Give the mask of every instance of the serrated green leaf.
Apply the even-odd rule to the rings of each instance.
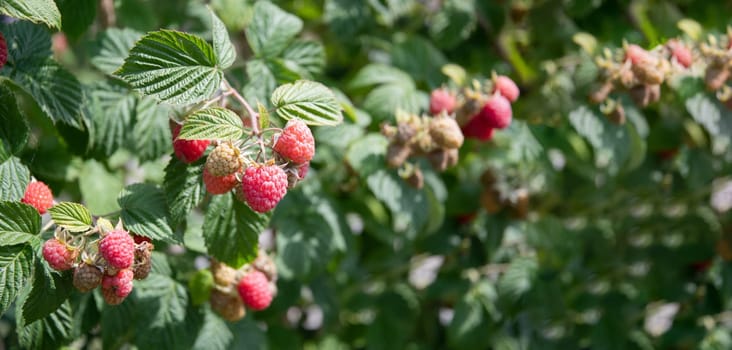
[[[194,35],[170,30],[162,30],[149,33],[140,39],[132,49],[121,68],[115,73],[130,84],[134,88],[144,94],[152,95],[161,100],[173,104],[190,104],[199,102],[209,98],[220,87],[223,77],[223,73],[218,65],[218,61],[213,47],[201,38]]]
[[[369,64],[361,69],[348,85],[352,89],[356,89],[367,88],[375,85],[392,84],[403,85],[407,87],[415,88],[415,84],[412,78],[405,72],[397,68],[382,64]]]
[[[62,202],[55,205],[49,209],[51,217],[57,225],[63,227],[72,232],[81,232],[90,229],[92,224],[91,215],[87,208],[80,204],[68,202]]]
[[[138,309],[145,311],[138,313],[138,321],[147,326],[137,329],[135,342],[138,347],[148,349],[175,349],[190,348],[195,336],[198,323],[191,312],[187,312],[188,304],[188,295],[184,286],[171,278],[160,274],[151,274],[146,279],[136,283],[135,288],[138,305]]]
[[[141,38],[143,34],[134,30],[127,28],[120,29],[118,28],[109,28],[99,34],[97,38],[93,43],[91,49],[91,63],[98,69],[107,74],[112,74],[124,64],[124,59],[137,41]]]
[[[393,171],[388,171],[381,169],[370,175],[366,180],[369,188],[376,198],[383,202],[390,210],[393,216],[392,221],[393,229],[398,232],[405,232],[410,235],[414,235],[422,230],[428,222],[430,218],[429,204],[427,196],[424,191],[417,190],[411,187]]]
[[[244,130],[242,122],[239,116],[231,110],[217,107],[213,107],[197,111],[187,117],[182,127],[178,136],[179,139],[199,140],[201,139],[216,140],[239,140],[243,135]]]
[[[236,51],[230,40],[227,29],[221,20],[213,11],[209,10],[210,12],[212,24],[213,44],[214,51],[216,55],[217,61],[220,68],[225,69],[232,65],[236,58]]]
[[[105,214],[119,210],[117,202],[117,195],[124,187],[124,178],[120,172],[110,173],[103,164],[93,160],[90,160],[85,163],[80,172],[79,177],[79,187],[83,198],[83,202],[91,212],[96,215],[100,215]]]
[[[269,112],[263,104],[258,102],[257,105],[257,110],[260,130],[263,130],[268,128],[270,124],[270,119]]]
[[[97,0],[57,0],[57,4],[61,14],[62,26],[63,31],[69,38],[74,39],[79,38],[89,27],[93,22],[97,14]]]
[[[15,202],[0,202],[0,245],[5,246],[20,244],[28,241],[40,233],[41,223],[41,218],[36,209],[26,204]]]
[[[136,312],[138,308],[136,297],[127,297],[121,304],[113,306],[105,303],[102,297],[100,289],[96,289],[94,294],[96,305],[100,312],[100,325],[103,330],[101,336],[104,349],[118,349],[126,343],[131,342],[133,336],[135,331]],[[134,283],[136,288],[138,283]]]
[[[518,258],[513,261],[505,272],[498,281],[498,289],[501,295],[505,295],[513,299],[517,299],[529,291],[532,287],[538,271],[538,264],[535,259],[526,257],[528,258]]]
[[[205,303],[209,300],[211,290],[214,285],[213,275],[209,269],[203,269],[197,271],[190,279],[188,283],[188,288],[190,292],[193,305],[201,305]]]
[[[172,150],[171,141],[172,136],[169,125],[170,108],[166,105],[157,103],[152,97],[142,97],[138,99],[135,110],[136,122],[132,134],[132,149],[137,157],[142,161],[148,161],[157,159],[168,153]]]
[[[10,24],[0,24],[0,28],[5,38],[8,52],[7,63],[6,67],[10,66],[14,66],[24,61],[33,60],[40,60],[47,59],[51,54],[51,38],[49,33],[46,29],[39,25],[24,21],[17,21]]]
[[[429,41],[417,35],[412,35],[403,40],[398,40],[391,51],[392,63],[396,66],[407,72],[416,80],[427,82],[430,87],[437,87],[444,81],[444,77],[441,72],[441,67],[448,63],[443,53],[439,50]]]
[[[348,147],[345,159],[354,170],[362,177],[366,177],[379,170],[384,168],[385,162],[385,157],[388,141],[383,135],[375,133],[371,133],[355,141]]]
[[[385,84],[379,86],[371,91],[366,97],[363,103],[364,109],[372,115],[377,120],[382,121],[393,120],[395,112],[400,109],[409,113],[418,113],[423,106],[427,105],[428,98],[420,93],[416,88],[407,84]]]
[[[26,166],[21,163],[20,159],[15,157],[11,157],[3,163],[0,163],[0,201],[20,201],[23,197],[26,188],[30,180],[30,172]]]
[[[584,105],[570,112],[568,118],[570,123],[578,133],[585,138],[594,150],[595,162],[595,166],[599,168],[605,168],[610,174],[616,174],[627,162],[629,158],[631,141],[628,131],[625,127],[612,124],[606,118],[591,110]]]
[[[703,93],[699,93],[685,101],[686,108],[696,122],[702,125],[712,137],[713,143],[712,147],[714,153],[719,154],[729,151],[732,145],[732,115],[729,111],[707,95]]]
[[[301,80],[294,83],[282,85],[273,92],[271,99],[273,105],[278,116],[286,120],[298,118],[311,125],[336,125],[342,122],[343,118],[340,107],[332,91],[320,83],[305,80]]]
[[[228,29],[234,32],[239,32],[243,30],[247,24],[251,21],[253,13],[253,0],[247,0],[243,1],[239,0],[211,0],[211,6],[219,16]]]
[[[322,44],[318,42],[307,40],[296,40],[283,52],[282,57],[286,63],[286,65],[293,67],[301,76],[310,78],[321,73],[325,65],[325,50]]]
[[[225,350],[229,348],[229,344],[233,341],[234,336],[224,320],[216,315],[214,313],[208,306],[203,309],[205,313],[203,325],[193,346],[193,350]]]
[[[44,318],[48,316],[58,309],[69,297],[73,289],[72,282],[72,274],[68,273],[62,273],[51,269],[40,255],[40,244],[39,244],[37,257],[35,263],[32,286],[30,291],[22,305],[22,311],[24,322],[28,324]]]
[[[17,295],[25,285],[26,281],[31,276],[31,266],[33,262],[33,250],[29,244],[21,244],[10,246],[0,246],[0,314],[4,314]]]
[[[440,10],[429,22],[429,32],[431,36],[440,47],[449,48],[453,47],[469,37],[475,29],[477,25],[477,18],[475,4],[475,0],[446,0],[443,4]]]
[[[257,57],[269,58],[275,57],[283,51],[297,34],[302,30],[303,22],[297,17],[284,11],[275,5],[269,2],[257,2],[254,6],[254,12],[252,21],[246,29],[246,35],[251,48]]]
[[[110,79],[97,83],[90,87],[91,111],[92,124],[91,128],[91,150],[97,154],[108,157],[125,145],[127,136],[133,125],[136,99],[128,88],[118,81]]]
[[[121,208],[121,217],[125,227],[136,234],[156,240],[160,240],[172,243],[179,243],[180,238],[174,235],[172,230],[169,225],[169,215],[164,192],[156,186],[151,184],[134,184],[126,187],[119,195],[117,201]]]
[[[175,227],[187,217],[188,213],[200,203],[203,198],[205,193],[202,181],[202,160],[191,166],[182,162],[175,157],[172,157],[165,169],[164,187],[165,191],[166,199],[170,208],[171,220]]]
[[[11,78],[28,93],[33,96],[40,109],[54,122],[60,121],[76,128],[81,128],[81,103],[83,99],[82,86],[74,76],[50,58],[45,60],[25,60],[17,63],[12,71]]]
[[[252,261],[256,258],[258,250],[258,236],[265,228],[269,220],[269,215],[256,213],[246,205],[238,201],[234,201],[231,194],[215,196],[207,209],[203,230],[204,238],[210,255],[227,264],[237,268],[244,264]]]
[[[17,318],[18,339],[20,344],[23,349],[35,350],[48,349],[58,349],[68,342],[71,337],[73,324],[72,310],[70,302],[64,302],[58,309],[43,319],[29,324],[22,324],[22,317]]]
[[[24,117],[21,113],[16,102],[16,98],[12,90],[8,87],[0,79],[0,148],[4,149],[6,153],[4,157],[0,155],[0,163],[6,161],[11,154],[16,154],[22,150],[28,139],[30,131]]]
[[[455,308],[453,317],[448,329],[448,336],[450,344],[457,348],[484,348],[489,344],[491,337],[487,336],[487,332],[489,329],[488,317],[478,298],[476,298],[468,293],[460,301]]]
[[[52,28],[61,29],[61,14],[53,0],[5,0],[0,3],[0,13],[15,18],[27,20],[36,23],[43,23]]]

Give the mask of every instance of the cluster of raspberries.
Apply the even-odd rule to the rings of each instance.
[[[212,309],[228,321],[238,321],[246,315],[246,308],[258,311],[268,308],[277,292],[276,282],[277,276],[275,263],[267,254],[260,250],[259,254],[255,261],[242,267],[238,270],[217,261],[213,261],[211,266],[214,282],[209,299]]]
[[[83,235],[74,235],[59,227],[56,231],[55,237],[48,240],[44,243],[42,250],[43,257],[51,268],[60,271],[73,270],[73,286],[82,292],[89,292],[101,285],[101,289],[104,300],[111,305],[118,305],[130,294],[133,288],[133,279],[141,280],[147,277],[151,269],[151,255],[154,247],[149,238],[131,235],[126,231],[119,228],[106,232],[102,232],[98,240],[88,241],[89,236]]]
[[[506,76],[494,74],[491,80],[481,84],[477,81],[473,82],[473,86],[463,88],[457,93],[447,89],[437,89],[432,92],[430,98],[430,113],[434,115],[441,113],[454,114],[457,121],[465,137],[486,141],[491,140],[495,130],[505,129],[511,124],[513,113],[511,104],[517,100],[520,94],[520,90],[514,81]]]
[[[255,211],[264,213],[273,209],[286,194],[288,189],[293,187],[306,176],[310,163],[315,151],[315,143],[311,130],[302,120],[294,119],[288,122],[282,131],[273,138],[271,147],[276,155],[274,159],[262,165],[246,158],[237,144],[233,142],[219,142],[206,159],[203,171],[203,181],[208,192],[214,195],[224,194],[234,190],[236,198],[246,203]],[[173,147],[176,155],[182,162],[191,163],[201,158],[211,142],[210,140],[189,140],[177,139],[182,125],[173,125]]]

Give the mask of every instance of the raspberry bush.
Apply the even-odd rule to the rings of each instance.
[[[732,291],[732,37],[730,10],[718,1],[398,1],[0,0],[0,345],[9,349],[300,349],[732,349],[730,318]]]

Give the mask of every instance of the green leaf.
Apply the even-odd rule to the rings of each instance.
[[[253,13],[253,0],[213,0],[211,2],[211,6],[219,16],[229,30],[236,32],[243,31],[246,25],[251,21]]]
[[[331,90],[319,83],[305,80],[301,80],[294,83],[286,84],[279,87],[272,94],[271,101],[278,116],[286,120],[298,118],[311,125],[335,125],[341,123],[343,119],[340,106]]]
[[[169,125],[170,108],[166,105],[157,103],[152,97],[142,97],[138,99],[135,110],[136,122],[133,129],[132,136],[132,149],[137,157],[142,161],[155,160],[168,153],[172,150],[171,141],[172,137]]]
[[[325,50],[322,44],[318,42],[307,40],[296,40],[284,51],[282,57],[288,67],[293,67],[296,72],[301,76],[310,78],[321,73],[325,65]]]
[[[192,166],[182,162],[175,157],[172,157],[165,169],[164,189],[166,199],[170,208],[171,220],[174,226],[184,221],[190,211],[198,205],[204,197],[205,192],[202,181],[202,167],[201,162]]]
[[[138,310],[145,310],[138,313],[137,321],[146,326],[137,328],[135,344],[140,348],[147,349],[173,349],[190,348],[190,344],[195,336],[197,330],[191,329],[195,324],[194,320],[187,317],[188,295],[184,286],[169,277],[158,274],[151,274],[144,280],[137,282],[135,286],[138,305]]]
[[[36,257],[35,262],[34,275],[31,290],[22,305],[23,320],[27,324],[45,318],[58,309],[69,297],[73,289],[71,273],[62,273],[51,269],[40,255],[41,248],[39,243],[37,259]]]
[[[30,181],[30,172],[26,166],[21,163],[20,159],[15,157],[11,157],[0,165],[0,201],[20,201],[23,197],[27,186]]]
[[[125,145],[127,136],[133,125],[136,99],[129,89],[119,81],[108,79],[108,80],[96,83],[90,89],[92,126],[91,127],[91,148],[95,153],[108,157]]]
[[[393,229],[398,232],[406,232],[411,235],[418,233],[423,229],[430,219],[429,203],[425,191],[421,191],[411,187],[393,171],[389,171],[381,169],[370,175],[366,180],[369,188],[376,198],[383,202],[390,210],[393,216],[392,221]]]
[[[201,305],[208,302],[211,290],[214,285],[213,275],[209,269],[203,269],[195,272],[188,282],[188,289],[190,292],[193,305]]]
[[[415,88],[415,84],[412,78],[405,72],[397,68],[388,65],[380,64],[369,64],[361,69],[348,85],[352,89],[356,89],[367,88],[375,85],[392,84],[403,85],[407,87]]]
[[[284,11],[275,5],[269,2],[257,2],[254,6],[254,13],[252,21],[246,29],[246,35],[251,48],[257,57],[270,58],[279,55],[289,44],[296,35],[302,30],[303,22],[297,17]]]
[[[40,233],[41,225],[41,218],[36,209],[29,205],[16,202],[0,202],[0,245],[5,246],[20,244],[28,241]]]
[[[702,125],[712,137],[712,147],[714,153],[719,154],[729,152],[732,144],[732,113],[722,106],[714,99],[703,93],[699,93],[685,101],[685,105],[688,111],[696,122]]]
[[[0,157],[0,163],[4,162],[10,155],[19,153],[25,145],[29,136],[29,128],[22,113],[21,113],[16,102],[16,98],[12,90],[0,81],[0,111],[0,148],[7,152],[5,157]]]
[[[214,51],[216,55],[217,61],[220,68],[225,69],[232,65],[236,58],[236,51],[230,40],[227,29],[221,20],[213,11],[209,10],[210,12],[212,24],[213,44]]]
[[[125,227],[136,234],[156,240],[160,240],[172,243],[179,243],[179,238],[173,234],[172,230],[168,223],[169,219],[168,209],[164,192],[156,186],[151,184],[134,184],[126,187],[119,195],[117,201],[121,208],[121,217]]]
[[[220,87],[223,77],[223,73],[218,65],[218,61],[213,47],[200,37],[185,33],[169,30],[163,30],[149,33],[140,39],[131,50],[122,67],[115,73],[143,94],[152,95],[161,100],[173,104],[193,104],[207,99]]]
[[[270,122],[270,117],[269,112],[263,104],[258,102],[257,105],[257,111],[259,123],[259,127],[261,131],[262,130],[269,128]]]
[[[203,326],[198,334],[196,341],[193,346],[193,350],[225,350],[229,348],[229,344],[233,341],[234,335],[228,327],[226,322],[211,311],[210,307],[206,307],[202,310],[205,310]]]
[[[214,197],[207,210],[203,228],[204,239],[210,255],[227,264],[237,268],[255,259],[258,251],[258,236],[265,228],[269,220],[269,216],[255,212],[243,203],[233,200],[232,195],[227,194]]]
[[[568,117],[571,124],[578,133],[585,138],[594,149],[595,163],[596,168],[607,169],[609,173],[616,174],[627,162],[629,158],[631,141],[628,131],[624,126],[615,125],[610,122],[606,118],[591,110],[584,105],[570,112]]]
[[[19,21],[6,25],[0,24],[0,28],[6,40],[8,53],[7,66],[14,66],[28,60],[43,60],[51,56],[51,38],[49,32],[41,26],[24,21]]]
[[[138,283],[134,283],[133,297],[128,297],[121,304],[114,306],[108,305],[104,302],[99,288],[94,293],[97,308],[99,309],[101,314],[99,323],[103,331],[101,335],[103,348],[106,349],[119,349],[127,343],[131,342],[135,332],[136,311],[138,310],[137,300],[134,297],[139,286]]]
[[[41,349],[59,349],[70,340],[72,332],[73,322],[71,303],[66,301],[55,311],[43,319],[29,324],[22,324],[22,318],[18,316],[17,320],[18,338],[21,348],[30,350]],[[20,313],[16,310],[16,314]]]
[[[514,259],[506,271],[501,277],[498,282],[498,289],[501,295],[504,295],[514,299],[517,299],[522,296],[532,288],[538,271],[538,264],[535,259],[526,257]]]
[[[61,14],[63,32],[71,39],[77,39],[85,32],[94,21],[97,14],[97,0],[56,0]]]
[[[411,113],[418,113],[428,102],[427,96],[422,94],[413,86],[406,84],[386,84],[378,87],[371,91],[366,97],[363,104],[365,110],[375,117],[374,119],[381,121],[393,120],[395,112],[399,109]]]
[[[96,215],[100,215],[120,210],[117,201],[117,194],[124,188],[124,178],[120,172],[110,173],[103,164],[93,160],[88,160],[81,169],[79,176],[79,187],[83,198],[83,202],[91,212]]]
[[[5,246],[0,246],[0,314],[4,314],[15,298],[18,293],[25,285],[31,273],[31,266],[33,262],[33,251],[30,245],[26,244],[21,245]]]
[[[480,297],[476,296],[474,291],[470,291],[464,295],[455,308],[453,318],[448,328],[448,338],[451,345],[456,348],[486,348],[491,340],[490,333],[490,322]]]
[[[430,87],[437,87],[443,82],[445,77],[441,72],[441,68],[448,62],[443,53],[439,50],[429,41],[419,36],[410,36],[403,40],[399,41],[394,47],[391,54],[394,66],[398,67],[409,73],[415,80],[426,81]]]
[[[76,128],[81,128],[81,103],[83,99],[82,86],[74,76],[50,58],[45,60],[25,60],[17,63],[12,71],[11,78],[28,93],[33,96],[36,102],[46,116],[55,122],[60,121]]]
[[[142,33],[136,31],[128,28],[121,29],[117,28],[109,28],[99,34],[97,38],[93,43],[91,49],[91,63],[98,69],[107,74],[112,74],[123,65],[125,58],[138,40],[142,37]]]
[[[52,28],[61,29],[61,14],[53,0],[5,0],[0,3],[0,13],[15,18],[27,20],[36,23],[42,23]]]
[[[87,208],[80,204],[68,202],[61,202],[50,208],[49,211],[51,217],[57,225],[67,229],[72,232],[81,232],[90,229],[92,224],[91,215]]]
[[[352,168],[362,177],[366,177],[379,170],[384,168],[385,162],[385,157],[388,141],[383,135],[376,133],[371,133],[355,141],[348,147],[345,159]]]
[[[242,122],[239,116],[231,110],[224,108],[214,107],[196,111],[187,117],[182,127],[178,136],[179,139],[199,140],[201,139],[216,140],[237,140],[242,137],[244,131]]]
[[[443,4],[439,12],[433,17],[429,23],[429,31],[431,36],[440,47],[450,48],[455,46],[468,38],[475,29],[477,24],[477,20],[475,4],[475,0],[446,0]]]

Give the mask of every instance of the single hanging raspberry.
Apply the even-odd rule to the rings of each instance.
[[[479,117],[484,119],[491,128],[500,129],[504,129],[510,125],[512,118],[512,109],[510,103],[506,98],[499,94],[491,96],[481,110]]]
[[[439,147],[448,149],[459,148],[464,143],[464,137],[456,121],[452,117],[438,116],[430,121],[429,132],[430,136]]]
[[[246,312],[241,299],[235,295],[228,294],[214,287],[211,291],[209,300],[211,305],[212,310],[216,312],[224,319],[232,322],[240,320],[244,317]]]
[[[237,288],[240,296],[246,306],[257,311],[265,309],[270,305],[273,297],[266,275],[256,269],[243,277],[240,281]]]
[[[8,55],[6,41],[2,33],[0,33],[0,68],[1,70],[6,63],[7,61],[7,53]]]
[[[211,270],[214,280],[216,284],[222,287],[226,287],[234,284],[236,277],[237,271],[231,267],[225,264],[218,261],[212,261],[211,266]]]
[[[102,281],[102,294],[108,305],[118,305],[130,294],[133,288],[133,279],[134,275],[132,270],[128,269],[121,269],[114,276],[104,275]]]
[[[99,286],[102,280],[103,274],[102,270],[99,267],[85,263],[82,263],[74,269],[73,276],[73,285],[81,292],[88,292],[94,289]]]
[[[69,246],[63,242],[60,241],[55,238],[51,238],[44,243],[42,250],[42,254],[45,260],[48,262],[49,266],[56,270],[61,271],[67,270],[72,268],[75,261],[78,256],[78,250]]]
[[[219,177],[211,175],[207,168],[204,168],[203,173],[203,181],[205,185],[206,189],[210,194],[217,195],[226,193],[236,187],[239,182],[236,177],[236,173],[234,173],[224,176]]]
[[[437,89],[431,92],[430,99],[430,114],[437,115],[444,111],[448,114],[452,114],[454,112],[457,102],[455,96],[450,93],[447,89]]]
[[[232,174],[240,170],[242,166],[242,162],[240,158],[240,150],[230,142],[223,142],[216,147],[209,155],[206,162],[205,168],[212,176],[221,177]]]
[[[49,208],[53,206],[53,194],[47,185],[40,181],[31,181],[28,185],[21,201],[34,207],[41,214],[45,214]]]
[[[492,139],[495,129],[491,127],[487,120],[479,116],[475,116],[468,123],[461,128],[465,137],[477,139],[483,141],[488,141]]]
[[[99,251],[102,256],[109,264],[111,266],[117,269],[126,269],[132,266],[134,262],[135,246],[134,240],[127,231],[121,230],[115,230],[110,232],[102,238],[99,244]]]
[[[518,98],[520,94],[520,90],[514,81],[508,77],[503,75],[497,75],[494,81],[494,92],[497,92],[506,98],[511,103],[515,102]]]
[[[287,124],[278,139],[273,149],[283,157],[299,164],[307,162],[311,160],[315,151],[315,145],[313,136],[311,131],[303,121],[298,119],[292,119]]]
[[[242,189],[244,197],[247,203],[253,210],[263,213],[272,210],[282,198],[286,195],[288,183],[287,176],[283,169],[275,165],[268,166],[255,166],[247,168],[242,179]]]
[[[183,126],[175,124],[172,130],[174,152],[180,161],[187,163],[192,163],[201,158],[210,143],[210,140],[187,140],[177,139],[182,127]]]

